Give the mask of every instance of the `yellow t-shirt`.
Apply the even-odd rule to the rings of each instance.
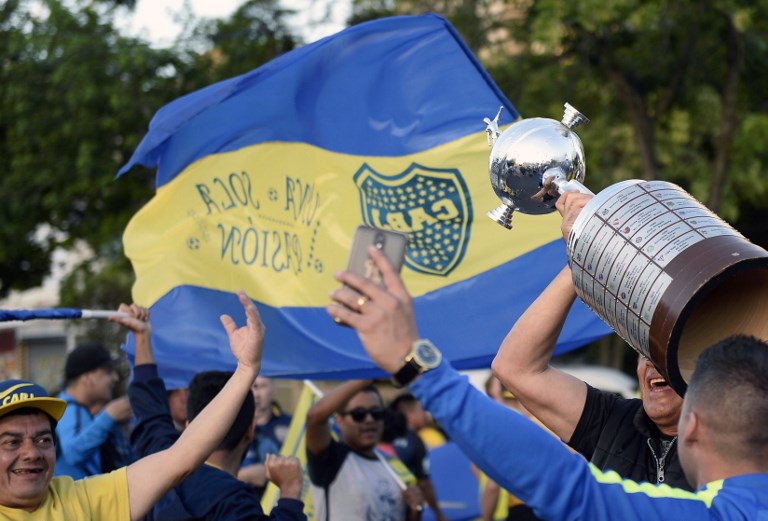
[[[130,512],[126,468],[124,467],[106,474],[98,475],[74,481],[71,477],[63,476],[53,478],[48,489],[48,495],[39,508],[33,512],[0,506],[0,519],[18,521],[24,520],[57,521],[100,521],[130,521]]]

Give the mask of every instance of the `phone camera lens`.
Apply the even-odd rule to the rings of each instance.
[[[384,245],[385,239],[383,234],[379,232],[375,236],[374,240],[374,244],[377,249],[382,249]]]

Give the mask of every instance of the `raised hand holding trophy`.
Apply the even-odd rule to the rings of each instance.
[[[684,394],[697,357],[703,349],[733,334],[748,334],[768,341],[768,252],[752,243],[680,187],[668,182],[629,180],[611,185],[593,197],[578,216],[567,240],[567,252],[576,291],[581,299],[636,351],[650,359],[680,395]],[[493,120],[486,119],[489,142],[493,144],[489,164],[491,186],[503,204],[487,214],[504,227],[511,228],[514,210],[529,214],[552,213],[560,194],[572,190],[592,194],[582,183],[586,170],[582,142],[572,129],[589,120],[567,103],[563,121],[541,118],[521,119],[500,133],[498,126],[501,110]]]

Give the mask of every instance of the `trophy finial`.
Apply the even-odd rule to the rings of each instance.
[[[514,211],[514,207],[505,203],[495,209],[487,213],[488,218],[489,217],[502,226],[507,229],[513,229],[512,220]]]
[[[590,120],[576,109],[576,108],[566,102],[564,105],[565,109],[563,118],[561,121],[562,124],[570,129],[573,129],[580,125],[584,125],[588,124]]]
[[[492,146],[501,133],[499,129],[498,123],[503,110],[503,106],[501,106],[497,114],[493,120],[491,120],[487,117],[483,119],[487,126],[486,129],[488,145]]]

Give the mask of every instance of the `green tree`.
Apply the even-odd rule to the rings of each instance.
[[[146,43],[120,36],[103,17],[104,5],[86,5],[73,13],[56,0],[41,2],[14,1],[6,3],[0,12],[0,86],[0,188],[7,201],[0,209],[0,294],[37,285],[50,269],[51,253],[57,248],[69,248],[81,239],[106,263],[121,255],[120,232],[129,218],[151,194],[150,176],[137,176],[116,182],[112,179],[119,166],[129,158],[155,108],[178,92],[172,76],[166,73],[179,65],[173,53],[151,49]]]
[[[287,27],[286,20],[294,11],[282,8],[276,0],[247,0],[228,18],[202,24],[197,31],[206,43],[210,51],[202,53],[195,58],[194,69],[207,74],[206,84],[225,79],[247,72],[293,49],[298,43],[297,39]]]
[[[588,184],[594,191],[626,178],[661,179],[678,183],[760,244],[768,245],[768,225],[759,217],[767,206],[768,182],[762,174],[768,165],[768,116],[763,92],[768,68],[768,47],[764,41],[768,30],[768,2],[764,0],[509,0],[499,4],[481,0],[353,0],[354,12],[360,20],[396,13],[438,12],[451,20],[505,92],[524,116],[561,117],[563,103],[568,100],[593,120],[589,126],[579,130],[587,152]]]
[[[765,77],[768,54],[764,39],[768,3],[740,1],[630,1],[624,0],[590,1],[543,0],[535,2],[512,2],[509,7],[516,13],[507,24],[509,39],[506,46],[496,48],[488,67],[526,115],[556,116],[563,101],[570,101],[594,120],[590,126],[580,131],[588,153],[589,185],[597,190],[618,180],[631,178],[662,179],[678,183],[707,204],[714,211],[735,222],[745,205],[763,206],[768,184],[754,175],[766,168],[765,102],[758,86]]]
[[[115,181],[114,174],[126,162],[142,138],[154,113],[169,101],[221,79],[246,72],[294,47],[296,40],[285,27],[284,18],[288,13],[273,0],[248,0],[228,20],[192,21],[191,35],[173,48],[157,49],[142,40],[121,35],[114,26],[115,15],[134,5],[133,0],[10,0],[0,6],[0,188],[7,200],[0,210],[0,297],[12,290],[37,286],[50,270],[52,254],[57,248],[70,249],[83,243],[93,253],[62,283],[61,305],[109,309],[121,301],[129,301],[133,273],[122,251],[122,233],[129,219],[154,193],[154,175],[139,168]]]

